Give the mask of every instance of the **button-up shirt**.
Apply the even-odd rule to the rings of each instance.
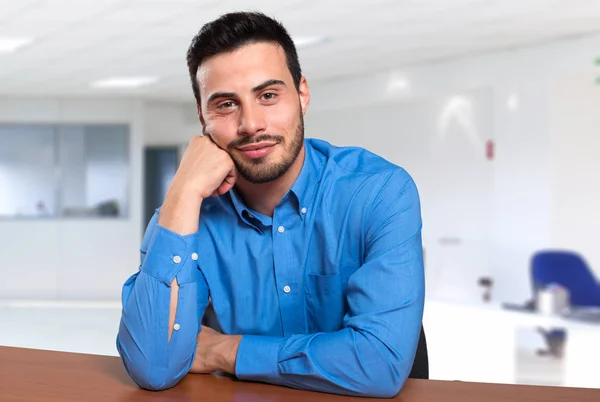
[[[201,207],[198,233],[182,237],[157,224],[158,211],[150,222],[142,243],[140,270],[126,281],[122,294],[123,312],[117,340],[117,347],[128,373],[139,386],[150,389],[162,389],[174,386],[189,370],[195,357],[197,336],[204,322],[224,333],[241,335],[234,374],[240,379],[265,382],[298,388],[351,395],[394,396],[409,376],[416,350],[423,316],[424,292],[420,202],[415,183],[405,170],[361,148],[335,147],[321,140],[305,139],[305,163],[297,180],[275,209],[272,217],[263,215],[247,207],[234,189],[222,196],[204,200]],[[169,342],[170,283],[176,278],[180,286],[175,324]]]

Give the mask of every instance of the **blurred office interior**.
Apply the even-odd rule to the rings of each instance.
[[[421,193],[427,294],[424,322],[428,340],[431,379],[591,387],[600,388],[600,250],[597,232],[600,222],[600,6],[599,0],[286,0],[256,0],[251,7],[280,19],[293,35],[313,97],[306,118],[306,136],[324,139],[338,145],[360,145],[409,170]],[[191,38],[204,23],[228,11],[248,9],[248,2],[200,0],[0,0],[0,274],[0,345],[116,355],[115,339],[120,313],[120,290],[125,280],[138,269],[140,239],[149,217],[162,200],[188,141],[201,132],[184,59]]]

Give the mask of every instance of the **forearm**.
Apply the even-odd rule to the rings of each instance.
[[[336,332],[293,336],[288,339],[272,338],[257,336],[244,336],[240,344],[237,359],[236,374],[240,379],[266,382],[301,389],[347,395],[375,397],[391,397],[397,394],[408,376],[414,355],[416,334],[406,334],[403,340],[406,344],[400,350],[373,333],[363,330],[346,328]]]
[[[117,340],[117,347],[129,374],[140,387],[150,389],[163,389],[174,385],[188,372],[194,356],[202,306],[197,300],[204,301],[208,298],[207,286],[197,267],[193,251],[197,243],[195,235],[182,237],[154,224],[150,230],[146,241],[147,254],[143,260],[140,271],[128,280],[123,289],[123,312]]]
[[[187,190],[174,179],[168,191],[158,217],[158,225],[182,236],[196,233],[198,229],[199,217],[202,202],[202,198],[194,192]]]
[[[167,196],[158,216],[158,225],[182,236],[189,235],[197,232],[198,228],[199,214],[202,200],[192,193],[186,192],[174,182],[173,182],[168,192]],[[178,306],[179,292],[180,287],[176,277],[170,284],[170,301],[168,335],[169,343],[172,336],[173,328],[176,323],[176,314]]]
[[[117,340],[117,347],[127,371],[133,380],[142,388],[156,390],[168,388],[176,384],[188,371],[194,356],[196,336],[198,329],[198,308],[195,299],[196,283],[187,283],[180,288],[178,307],[176,317],[176,326],[169,323],[169,309],[171,290],[168,286],[143,272],[135,277],[135,282],[123,302],[124,307]],[[169,340],[169,334],[172,330],[172,335]],[[174,326],[178,331],[173,331]]]

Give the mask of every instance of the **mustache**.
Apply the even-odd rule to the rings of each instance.
[[[229,143],[228,149],[236,148],[248,145],[265,141],[270,141],[278,143],[284,142],[284,137],[279,135],[264,134],[259,136],[249,137],[243,137],[235,140]]]

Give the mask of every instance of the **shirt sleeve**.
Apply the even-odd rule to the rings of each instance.
[[[409,375],[415,355],[422,323],[425,289],[422,251],[420,202],[417,189],[411,177],[400,168],[383,179],[367,212],[365,228],[366,257],[362,266],[350,277],[347,289],[348,312],[345,316],[342,329],[335,332],[277,338],[252,335],[243,336],[239,346],[236,364],[236,374],[240,379],[267,382],[296,388],[358,396],[393,397],[398,393]]]
[[[188,372],[194,360],[201,317],[208,302],[208,287],[197,265],[197,256],[193,251],[197,244],[197,234],[181,236],[158,225],[158,210],[148,225],[141,247],[141,264],[138,272],[131,276],[123,286],[122,295],[123,310],[117,337],[117,350],[130,377],[143,389],[158,390],[169,388],[177,384]],[[170,285],[175,278],[180,286],[175,323],[170,342],[168,338],[171,289]]]

